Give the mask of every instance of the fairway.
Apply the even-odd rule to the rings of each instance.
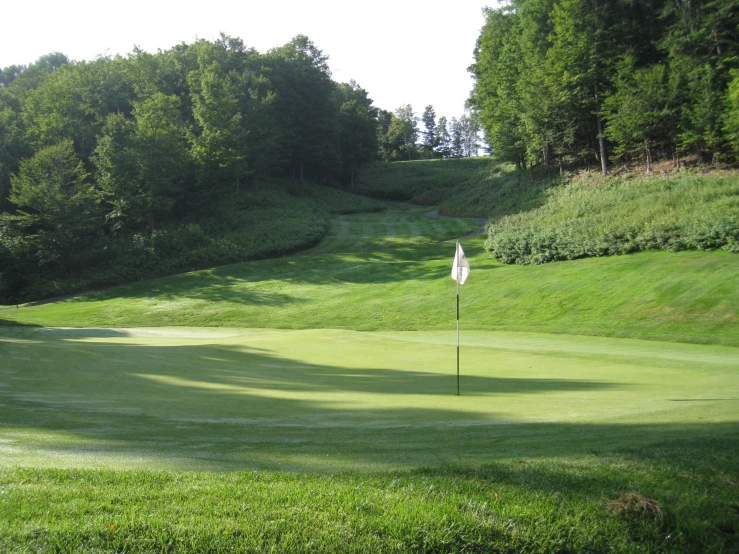
[[[736,550],[739,425],[739,256],[725,252],[651,252],[531,266],[504,266],[484,253],[482,235],[463,241],[473,271],[461,294],[461,396],[456,396],[455,285],[449,277],[455,239],[478,225],[470,220],[426,217],[428,209],[392,205],[386,212],[336,216],[326,237],[315,248],[295,255],[220,267],[135,283],[58,302],[0,310],[0,551],[200,552],[371,552],[695,552]],[[657,507],[653,513],[627,504],[631,497]]]
[[[156,328],[152,329],[15,329],[0,343],[2,400],[0,438],[3,466],[142,468],[215,470],[276,469],[303,471],[362,471],[479,464],[510,457],[554,457],[580,455],[675,438],[692,438],[727,432],[739,419],[739,348],[660,343],[648,341],[538,334],[470,331],[463,333],[461,396],[456,397],[454,333],[442,332],[394,332],[372,333],[341,330],[259,330],[188,328]]]

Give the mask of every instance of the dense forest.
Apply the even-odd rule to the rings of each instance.
[[[427,106],[422,121],[407,104],[391,112],[376,108],[366,92],[356,82],[339,83],[332,80],[327,57],[304,35],[262,54],[247,46],[239,39],[223,35],[216,41],[201,40],[152,54],[136,49],[129,55],[74,62],[61,53],[47,54],[32,64],[0,69],[0,303],[39,298],[189,268],[278,254],[313,244],[327,228],[327,212],[377,209],[376,205],[315,190],[306,183],[353,186],[359,166],[368,161],[471,156],[477,153],[477,123],[471,115],[437,121],[433,106]],[[273,235],[258,245],[251,239],[269,228]],[[183,255],[198,248],[203,255]],[[299,190],[289,183],[306,184]]]
[[[644,162],[649,172],[656,157],[674,160],[676,166],[687,155],[706,163],[736,160],[739,155],[739,4],[730,0],[513,0],[498,9],[486,9],[486,23],[478,40],[472,72],[476,81],[469,103],[477,115],[495,156],[523,167],[540,164],[549,167],[597,165],[606,174],[610,160]]]

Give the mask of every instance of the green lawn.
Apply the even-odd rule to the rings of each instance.
[[[449,277],[454,238],[476,227],[471,221],[427,218],[422,209],[396,207],[381,214],[340,216],[321,245],[301,255],[236,265],[138,283],[62,302],[0,311],[0,461],[0,552],[605,552],[734,552],[739,550],[739,344],[736,316],[739,257],[722,252],[653,252],[535,266],[504,266],[485,256],[480,237],[463,241],[473,271],[462,291],[461,397],[455,395],[454,283]]]
[[[393,470],[450,465],[475,466],[497,458],[580,455],[606,448],[647,444],[670,437],[697,436],[726,428],[739,420],[739,352],[738,348],[523,333],[467,332],[463,333],[461,395],[456,397],[454,332],[366,333],[336,330],[300,330],[156,329],[17,330],[2,345],[4,405],[0,407],[0,440],[6,448],[1,465],[221,470],[282,469],[305,471]]]
[[[338,328],[360,330],[453,330],[455,317],[454,282],[448,277],[454,252],[453,242],[442,242],[476,228],[470,220],[438,219],[425,216],[426,209],[396,208],[383,213],[342,216],[336,219],[327,238],[316,248],[301,255],[228,266],[139,283],[64,302],[16,310],[0,310],[0,322],[50,326],[220,326],[250,328]],[[627,256],[596,258],[534,266],[508,266],[492,260],[484,250],[482,235],[463,242],[473,272],[461,295],[463,328],[483,330],[507,330],[594,335],[739,346],[739,256],[725,252],[646,252]]]

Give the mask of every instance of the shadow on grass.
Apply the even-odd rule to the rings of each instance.
[[[43,440],[21,439],[32,450],[54,456],[103,455],[115,457],[152,457],[181,468],[198,469],[288,468],[321,470],[336,464],[350,468],[381,468],[470,463],[510,456],[545,457],[591,453],[600,449],[647,444],[666,439],[685,439],[737,431],[735,424],[702,423],[626,424],[510,421],[493,409],[482,413],[468,408],[466,400],[489,398],[492,408],[506,395],[520,395],[520,402],[536,402],[537,396],[564,391],[605,391],[630,385],[578,379],[537,379],[466,376],[464,382],[465,394],[452,404],[441,398],[454,399],[455,377],[425,371],[423,367],[402,369],[346,367],[314,364],[273,355],[268,350],[226,345],[149,346],[134,343],[82,342],[76,339],[127,338],[126,330],[27,331],[24,345],[0,344],[0,353],[11,380],[4,383],[0,415],[5,437],[12,437],[15,429],[27,438],[41,431]]]
[[[12,328],[23,327],[38,328],[40,325],[23,323],[1,317],[2,313],[0,311],[0,330],[3,327],[14,327]]]
[[[251,290],[242,286],[249,283],[286,282],[295,284],[322,285],[329,286],[342,283],[377,284],[419,280],[439,280],[448,278],[454,253],[449,244],[431,244],[427,243],[360,252],[301,255],[272,260],[227,266],[152,280],[146,282],[123,286],[68,300],[73,303],[94,302],[119,298],[155,298],[161,300],[196,299],[211,302],[223,302],[247,305],[279,307],[306,301],[293,295],[262,290]],[[499,266],[487,261],[474,267],[475,272],[494,270]],[[477,246],[465,247],[469,259],[479,253]]]
[[[333,234],[315,248],[292,256],[225,266],[150,280],[142,283],[134,283],[70,299],[69,302],[92,302],[117,298],[155,298],[169,300],[184,298],[191,298],[215,302],[227,302],[248,305],[282,306],[302,301],[295,296],[267,291],[244,291],[240,284],[278,281],[298,284],[327,285],[344,282],[361,284],[440,279],[448,276],[454,253],[452,243],[438,242],[440,235],[432,240],[427,236],[386,236],[381,234],[384,224],[380,221],[383,216],[368,216],[364,218],[376,217],[377,221],[369,220],[366,224],[370,229],[368,236]],[[413,208],[404,209],[396,208],[391,216],[417,225],[421,229],[435,229],[433,219],[423,215],[423,209]],[[483,252],[482,246],[470,245],[467,249],[468,259]],[[491,264],[474,269],[481,271],[493,268]],[[433,235],[441,232],[437,229],[425,234]],[[392,227],[392,221],[386,225]]]

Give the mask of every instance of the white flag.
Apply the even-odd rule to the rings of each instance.
[[[470,267],[468,262],[462,249],[461,245],[458,241],[456,244],[457,248],[454,259],[451,275],[451,277],[461,285],[464,285],[470,273]]]

